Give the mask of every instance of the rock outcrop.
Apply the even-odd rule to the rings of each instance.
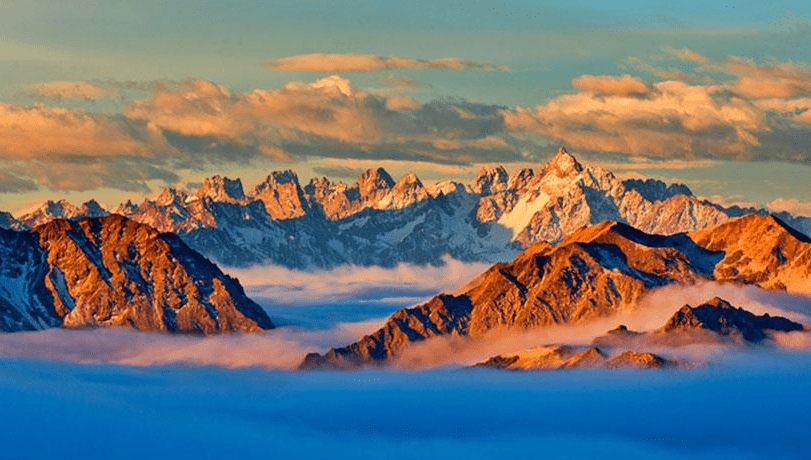
[[[223,274],[217,266],[190,248],[175,235],[163,233],[118,215],[70,221],[58,219],[26,232],[0,231],[0,271],[0,330],[9,331],[40,329],[58,326],[75,327],[123,326],[140,330],[208,334],[227,332],[255,332],[272,328],[273,324],[264,311],[246,296],[238,281]]]
[[[344,367],[361,363],[382,362],[398,354],[411,343],[442,335],[459,335],[479,337],[494,329],[507,328],[526,330],[561,324],[577,324],[635,308],[640,297],[652,288],[671,284],[711,280],[757,285],[766,289],[811,293],[811,240],[790,228],[774,217],[754,214],[705,230],[670,236],[649,235],[622,223],[606,222],[578,230],[558,244],[537,243],[510,262],[496,264],[455,295],[441,295],[420,306],[398,310],[380,330],[348,346],[331,350],[325,355],[310,354],[302,365],[308,368],[323,366]]]
[[[204,179],[199,190],[166,189],[153,199],[137,204],[128,202],[111,210],[162,231],[176,233],[194,249],[224,265],[241,266],[270,263],[298,269],[329,268],[344,264],[394,266],[400,262],[441,264],[446,255],[464,261],[505,261],[538,242],[557,243],[581,227],[608,220],[624,223],[648,233],[673,234],[711,227],[744,214],[767,211],[724,207],[696,198],[685,185],[638,179],[621,180],[602,168],[586,165],[562,148],[551,159],[536,170],[526,168],[511,174],[501,166],[485,166],[469,184],[447,180],[427,185],[411,172],[395,181],[382,167],[366,170],[354,183],[335,182],[316,177],[303,186],[292,170],[272,172],[255,187],[243,190],[242,181],[218,176]],[[0,218],[0,228],[28,229],[57,218],[73,219],[101,216],[108,212],[93,202],[79,208],[64,202],[50,202],[25,216]],[[782,213],[779,217],[801,231],[811,232],[811,220]]]
[[[675,367],[683,365],[678,361],[665,358],[653,353],[628,350],[617,352],[610,356],[606,352],[595,346],[581,347],[566,345],[553,345],[532,348],[515,353],[509,353],[496,356],[474,365],[476,367],[486,367],[511,370],[540,370],[586,368],[633,368],[656,369]]]

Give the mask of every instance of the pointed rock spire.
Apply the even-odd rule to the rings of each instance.
[[[381,168],[369,169],[360,176],[357,183],[360,200],[364,203],[382,198],[395,185],[394,181],[385,169]]]
[[[83,217],[102,217],[106,216],[110,213],[100,205],[94,198],[82,204],[79,210],[79,214]]]
[[[242,184],[240,179],[230,179],[216,175],[212,177],[204,179],[203,183],[197,195],[201,198],[208,197],[215,201],[222,202],[239,202],[245,198]]]
[[[156,198],[155,203],[159,206],[169,206],[173,204],[177,204],[182,205],[185,201],[187,197],[186,193],[181,190],[171,187],[163,190],[160,195]]]
[[[308,204],[298,180],[297,174],[291,170],[275,171],[269,174],[265,180],[254,188],[251,197],[262,201],[269,215],[276,219],[289,219],[304,216],[309,208]]]
[[[495,167],[483,167],[471,184],[471,189],[476,193],[483,195],[487,195],[500,192],[506,190],[509,185],[509,176],[505,169],[501,166]]]
[[[374,206],[379,209],[400,209],[429,198],[429,193],[420,180],[413,172],[412,171],[400,178],[387,195]]]
[[[583,167],[573,155],[569,154],[565,147],[560,147],[557,153],[547,164],[545,168],[546,173],[552,172],[559,177],[566,177],[575,175],[579,173],[583,170]]]

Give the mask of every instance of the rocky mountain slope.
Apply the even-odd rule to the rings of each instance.
[[[275,172],[246,192],[240,180],[215,176],[204,180],[198,191],[166,189],[155,198],[136,205],[128,202],[108,211],[91,201],[78,208],[64,201],[46,203],[41,208],[16,219],[9,215],[0,216],[0,228],[28,229],[56,218],[98,217],[113,211],[163,231],[177,233],[190,247],[226,266],[242,266],[271,263],[293,268],[329,268],[344,264],[393,266],[398,263],[439,264],[445,255],[464,261],[504,261],[537,242],[557,243],[580,227],[608,220],[625,223],[648,233],[671,234],[710,227],[755,210],[729,209],[695,198],[686,186],[653,180],[620,180],[608,171],[580,163],[563,148],[539,170],[525,169],[510,176],[503,167],[483,168],[469,185],[445,180],[427,187],[412,173],[395,181],[383,168],[369,169],[352,185],[316,177],[303,185],[293,171]],[[781,214],[780,218],[801,231],[811,234],[811,219]]]
[[[716,297],[695,307],[685,305],[659,328],[651,331],[639,332],[631,331],[622,325],[595,339],[590,346],[560,345],[547,345],[514,352],[501,354],[475,364],[476,367],[486,367],[515,370],[632,367],[654,369],[681,366],[693,366],[701,363],[670,359],[643,349],[654,346],[657,350],[665,350],[684,346],[709,343],[731,345],[762,342],[773,332],[809,331],[807,327],[779,316],[756,315],[742,308],[732,306],[729,302]]]
[[[536,243],[509,263],[497,263],[459,292],[452,295],[442,294],[422,305],[396,311],[380,330],[348,346],[331,350],[325,355],[310,354],[305,361],[303,367],[335,366],[342,367],[386,360],[400,353],[409,343],[445,335],[480,337],[489,331],[501,328],[534,329],[557,324],[576,324],[634,308],[642,295],[652,288],[669,284],[711,280],[757,285],[764,288],[811,294],[811,239],[792,229],[775,217],[752,214],[703,230],[669,236],[647,234],[622,223],[605,222],[577,230],[558,244]]]
[[[247,297],[238,282],[224,274],[211,262],[184,244],[177,236],[160,232],[150,227],[116,215],[83,219],[77,221],[53,220],[30,231],[0,231],[0,331],[33,330],[59,326],[70,327],[123,326],[141,330],[211,334],[223,332],[250,332],[273,328],[273,324],[261,308]]]
[[[684,305],[662,326],[656,330],[643,332],[632,331],[623,325],[594,340],[594,345],[605,346],[680,346],[701,343],[758,343],[767,339],[771,333],[780,332],[809,331],[808,327],[780,316],[756,315],[742,308],[734,306],[720,298],[716,297],[695,307]]]
[[[499,369],[523,370],[587,368],[613,368],[628,367],[650,369],[660,369],[685,365],[676,360],[668,359],[654,353],[629,350],[616,352],[609,356],[604,350],[595,346],[581,347],[566,345],[552,345],[533,348],[514,353],[509,353],[496,356],[474,365],[476,367],[487,367]]]

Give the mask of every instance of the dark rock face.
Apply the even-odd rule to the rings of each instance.
[[[6,331],[38,329],[57,326],[74,327],[125,326],[140,330],[210,334],[225,332],[254,332],[272,328],[273,324],[261,308],[247,297],[238,282],[224,274],[211,262],[188,247],[175,235],[160,233],[152,228],[117,215],[73,221],[55,220],[27,232],[1,232],[0,237],[0,253],[2,257],[2,289],[0,293],[0,328]]]
[[[331,350],[325,356],[309,355],[302,367],[348,367],[384,361],[396,355],[411,342],[418,342],[439,335],[463,335],[478,337],[495,328],[534,329],[552,325],[581,323],[634,307],[639,298],[651,288],[675,283],[714,280],[754,284],[769,289],[779,289],[798,292],[811,292],[811,241],[771,216],[749,215],[707,230],[670,236],[649,235],[624,224],[607,222],[580,229],[557,245],[536,244],[508,263],[497,263],[456,295],[441,295],[420,306],[397,311],[382,329],[348,346]],[[777,321],[768,324],[782,327]],[[730,316],[731,324],[739,324]],[[756,324],[771,320],[759,319]],[[757,333],[747,329],[749,336]]]
[[[55,311],[52,292],[45,287],[44,282],[48,273],[47,254],[40,248],[38,236],[32,233],[0,230],[0,331],[7,332],[43,329],[61,325],[61,319]]]
[[[700,329],[708,330],[724,336],[739,334],[748,342],[760,342],[767,338],[767,331],[790,332],[804,330],[803,325],[778,316],[772,317],[767,314],[759,316],[743,309],[732,306],[729,302],[717,297],[696,307],[686,305],[673,315],[659,331],[665,333],[685,332]]]

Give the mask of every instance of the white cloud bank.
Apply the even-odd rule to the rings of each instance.
[[[262,300],[282,299],[272,303],[290,305],[311,305],[345,303],[365,303],[411,305],[425,300],[440,292],[453,292],[487,269],[492,264],[484,263],[467,263],[445,257],[441,266],[422,266],[403,263],[393,268],[344,266],[330,270],[308,271],[292,270],[277,266],[257,266],[249,268],[224,268],[228,274],[239,279],[249,296]]]

